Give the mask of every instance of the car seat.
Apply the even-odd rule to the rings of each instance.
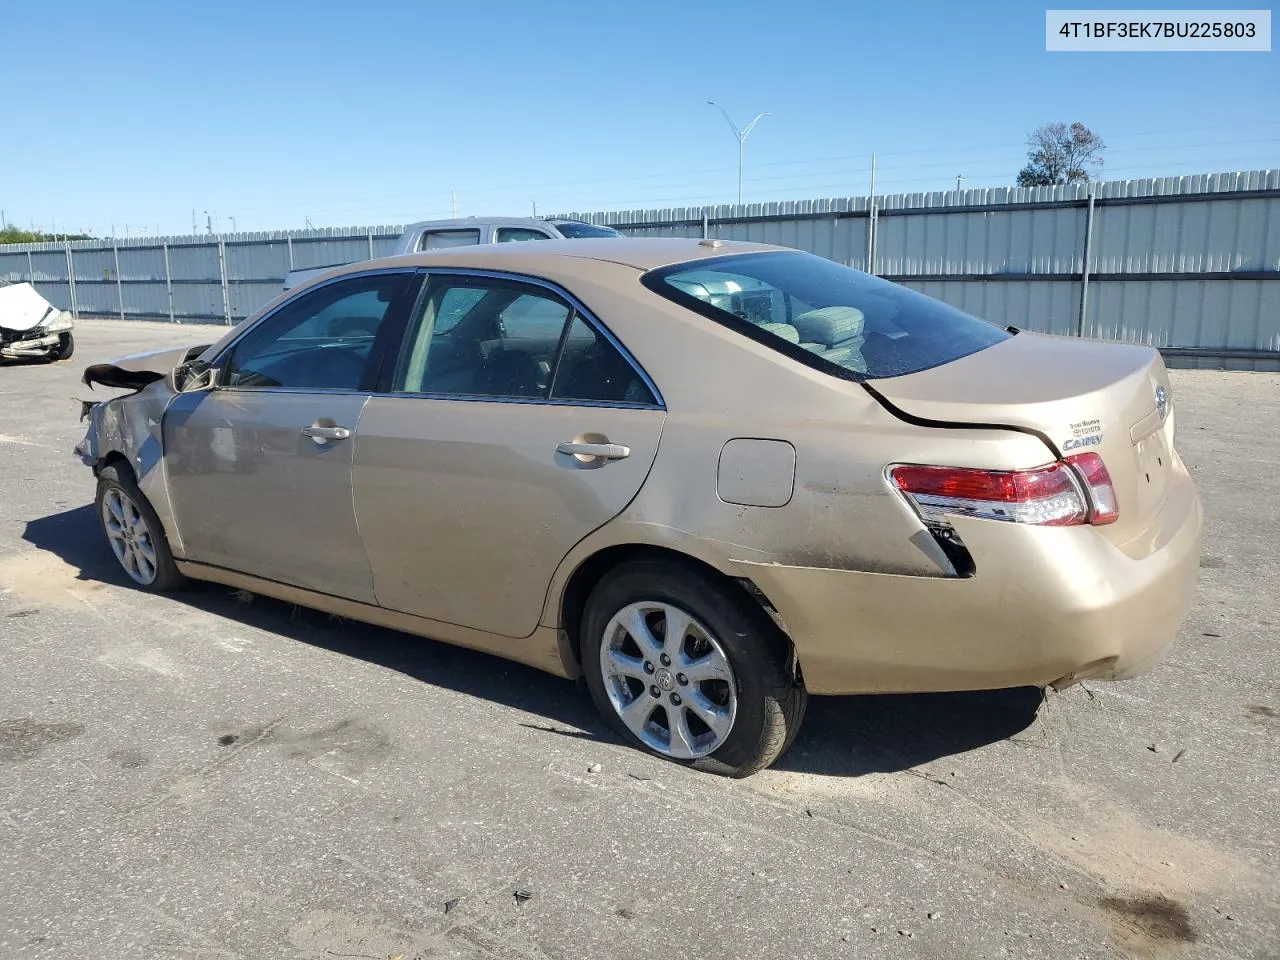
[[[865,340],[865,314],[856,307],[836,305],[814,309],[799,315],[793,319],[794,326],[799,333],[801,345],[812,352],[832,362],[860,372],[866,372],[866,364],[861,351]]]
[[[543,395],[545,388],[539,365],[531,355],[523,351],[499,349],[489,353],[478,371],[475,384],[475,393],[480,395],[514,397],[538,397]]]

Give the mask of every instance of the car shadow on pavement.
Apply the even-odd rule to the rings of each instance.
[[[572,733],[590,739],[613,740],[612,733],[596,713],[584,689],[580,685],[512,661],[340,617],[212,583],[192,582],[189,586],[163,597],[220,617],[359,660],[363,660],[427,683],[522,710],[551,722],[525,724],[552,733]],[[27,522],[22,540],[61,559],[76,571],[79,580],[133,588],[105,541],[93,505],[87,505]]]
[[[1034,724],[1044,695],[1039,688],[1021,687],[1001,690],[944,693],[867,695],[842,697],[810,696],[801,731],[789,751],[775,764],[777,769],[840,776],[902,771],[1014,737]]]
[[[522,710],[550,722],[521,722],[521,726],[554,735],[617,742],[618,738],[594,710],[584,686],[500,658],[329,615],[258,595],[251,596],[215,584],[197,584],[168,596],[203,611],[398,672],[421,681]],[[804,723],[793,746],[776,764],[777,769],[835,776],[860,776],[868,773],[901,771],[1013,737],[1033,724],[1043,696],[1037,688],[957,693],[810,698]],[[104,542],[92,504],[27,522],[23,540],[55,555],[78,571],[78,579],[129,587],[129,581]]]

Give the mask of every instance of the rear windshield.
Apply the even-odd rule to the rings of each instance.
[[[609,227],[600,226],[577,222],[554,222],[553,224],[560,233],[566,238],[615,238],[622,237],[621,233]]]
[[[938,366],[984,349],[1011,336],[1006,330],[904,287],[814,255],[798,252],[771,252],[710,259],[661,268],[644,275],[643,283],[654,292],[737,330],[788,355],[833,374],[857,380],[899,376]]]

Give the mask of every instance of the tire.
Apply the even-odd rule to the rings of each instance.
[[[154,509],[137,485],[128,469],[111,463],[99,470],[95,503],[99,520],[108,543],[124,571],[134,586],[151,592],[167,592],[183,586],[187,580],[178,571],[162,525]]]
[[[640,560],[624,563],[608,573],[588,596],[581,627],[581,654],[587,686],[598,709],[614,729],[632,745],[699,770],[736,778],[746,777],[772,764],[791,743],[803,717],[808,696],[801,682],[791,677],[789,643],[771,619],[736,585],[690,564],[659,560]],[[678,642],[676,660],[666,642],[668,619],[683,615],[690,619]],[[727,677],[696,680],[720,670],[722,660],[730,668]],[[677,723],[680,736],[672,728],[672,709],[685,718]]]
[[[69,332],[60,335],[58,344],[51,351],[49,355],[49,359],[54,362],[69,360],[73,356],[75,343],[73,335]]]

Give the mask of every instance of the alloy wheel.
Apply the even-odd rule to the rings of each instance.
[[[138,584],[146,586],[154,582],[157,575],[157,558],[154,539],[146,520],[137,505],[129,495],[119,488],[114,486],[107,489],[102,499],[101,513],[105,533],[114,553],[127,574]]]
[[[722,745],[732,730],[737,710],[737,684],[726,652],[709,630],[689,614],[668,602],[641,602],[625,605],[610,620],[601,639],[600,667],[609,701],[628,729],[650,749],[675,759],[693,759],[711,754]]]

